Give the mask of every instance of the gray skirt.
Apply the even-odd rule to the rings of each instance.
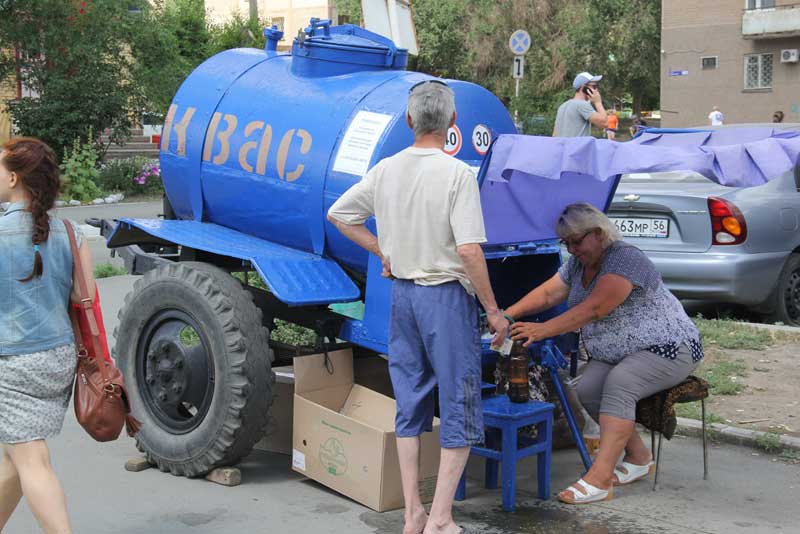
[[[76,369],[77,359],[75,346],[70,344],[39,352],[8,356],[0,356],[0,443],[8,444],[21,443],[53,437],[60,433],[67,408],[69,404]]]

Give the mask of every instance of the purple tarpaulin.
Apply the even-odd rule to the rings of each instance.
[[[694,171],[722,185],[733,187],[750,187],[763,184],[795,168],[800,160],[800,133],[762,127],[681,133],[647,132],[632,142],[622,143],[586,137],[576,138],[558,138],[516,135],[500,135],[492,148],[490,162],[481,192],[484,216],[489,244],[511,243],[555,238],[554,227],[557,218],[565,206],[573,202],[586,201],[604,211],[614,193],[618,177],[624,174],[675,171]]]

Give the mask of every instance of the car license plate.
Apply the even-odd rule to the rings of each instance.
[[[669,219],[665,218],[610,218],[620,232],[623,237],[665,238],[669,236]]]

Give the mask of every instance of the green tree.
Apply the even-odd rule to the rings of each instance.
[[[127,136],[141,106],[134,85],[130,83],[131,61],[128,43],[139,22],[131,8],[144,5],[146,0],[130,0],[126,2],[115,0],[7,0],[0,3],[0,48],[17,52],[5,55],[0,62],[5,73],[18,71],[22,82],[38,96],[23,98],[10,106],[12,120],[21,134],[40,137],[49,144],[62,156],[66,147],[71,146],[76,138],[82,141],[90,140],[90,132],[101,132],[111,128],[113,140],[120,140]]]
[[[154,0],[151,5],[142,9],[140,30],[131,37],[133,64],[131,77],[141,96],[147,112],[161,116],[165,114],[176,92],[188,74],[210,55],[212,50],[211,35],[206,19],[204,0]]]

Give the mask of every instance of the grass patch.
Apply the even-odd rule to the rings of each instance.
[[[124,268],[115,266],[109,263],[102,263],[95,266],[94,271],[94,276],[96,279],[125,275],[129,272]]]
[[[755,441],[755,447],[767,453],[775,453],[781,450],[780,435],[774,432],[768,432],[758,436]]]
[[[247,285],[255,288],[264,290],[269,292],[269,290],[257,272],[249,271],[247,272],[238,272],[232,273],[232,276],[238,280],[244,285],[247,279]]]
[[[199,345],[201,342],[199,335],[192,326],[185,326],[181,331],[179,335],[180,340],[183,345],[187,347],[193,347]]]
[[[275,328],[272,330],[270,339],[282,343],[295,346],[311,346],[315,345],[317,335],[313,330],[279,319],[275,319]]]
[[[775,338],[769,330],[752,327],[740,322],[721,319],[708,319],[698,316],[693,319],[700,333],[704,345],[718,347],[724,349],[764,350],[775,343]]]
[[[725,360],[724,359],[711,362],[704,362],[699,374],[708,381],[713,394],[722,395],[736,395],[744,389],[744,384],[738,380],[746,375],[747,367],[744,360]]]
[[[680,417],[697,420],[701,420],[702,411],[701,410],[701,403],[698,401],[688,403],[682,403],[675,406],[677,416]],[[710,410],[706,409],[706,423],[725,423],[725,421],[722,417],[712,413]]]
[[[780,460],[795,464],[800,463],[800,451],[792,449],[785,449],[780,453],[779,458]]]

